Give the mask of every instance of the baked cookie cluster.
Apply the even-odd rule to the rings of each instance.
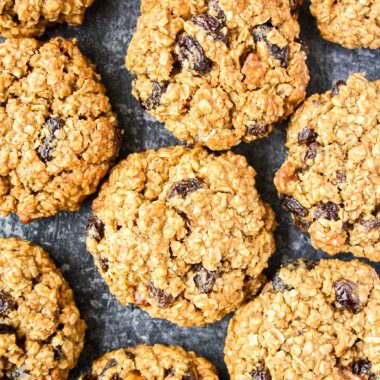
[[[304,98],[309,76],[306,64],[307,47],[299,38],[299,26],[292,14],[297,12],[300,1],[278,0],[262,0],[236,1],[225,0],[195,1],[143,0],[141,7],[142,14],[137,23],[137,30],[130,43],[125,65],[136,77],[133,83],[133,93],[145,110],[160,121],[165,122],[167,128],[178,138],[190,144],[202,144],[214,150],[228,149],[242,141],[249,142],[268,135],[273,129],[275,124],[287,118]]]

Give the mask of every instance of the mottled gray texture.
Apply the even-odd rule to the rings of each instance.
[[[145,343],[149,344],[160,343],[170,345],[180,345],[189,350],[193,350],[210,360],[218,367],[222,379],[228,378],[223,359],[223,347],[229,316],[218,323],[201,328],[181,328],[166,321],[151,319],[148,314],[133,306],[126,308],[121,306],[109,292],[97,270],[90,255],[86,250],[84,229],[90,213],[90,198],[78,212],[62,212],[54,217],[22,225],[14,215],[0,219],[0,236],[13,236],[29,240],[44,247],[54,259],[73,289],[78,307],[88,326],[85,348],[76,369],[71,374],[70,379],[76,379],[80,374],[89,369],[93,360],[109,350]],[[83,26],[74,28],[61,26],[48,32],[43,38],[61,35],[68,38],[77,37],[81,50],[97,65],[97,71],[101,74],[113,106],[118,115],[120,124],[126,130],[121,158],[132,152],[179,143],[162,125],[156,122],[141,109],[137,101],[130,94],[132,76],[124,69],[124,58],[128,44],[133,34],[140,7],[140,0],[97,0],[87,12]],[[272,180],[275,173],[285,159],[286,153],[284,146],[286,135],[285,124],[274,131],[269,137],[249,144],[242,144],[232,150],[246,156],[249,162],[257,171],[257,187],[263,198],[270,203],[276,212],[279,226],[275,233],[277,250],[270,262],[270,274],[283,263],[298,257],[319,258],[329,256],[310,247],[309,238],[294,228],[290,215],[281,208]],[[300,18],[302,38],[310,44],[311,50],[308,61],[311,77],[308,94],[327,91],[339,79],[345,80],[353,72],[366,72],[369,80],[380,78],[380,49],[373,51],[367,49],[349,50],[322,40],[306,3],[302,8]],[[337,257],[348,260],[353,258],[348,253]],[[372,264],[379,274],[380,264]]]

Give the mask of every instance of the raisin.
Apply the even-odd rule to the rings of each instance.
[[[101,376],[105,375],[108,369],[112,368],[118,365],[118,364],[117,360],[116,360],[112,358],[113,359],[111,359],[107,362],[100,375]]]
[[[8,311],[12,311],[17,309],[17,304],[13,297],[6,293],[0,291],[0,315],[7,313]]]
[[[308,127],[304,127],[298,134],[297,136],[299,144],[305,144],[309,146],[310,145],[315,142],[318,136],[318,133],[313,129]]]
[[[222,10],[218,1],[219,0],[210,0],[208,4],[208,12],[212,15],[213,15],[218,19],[224,21],[225,19],[225,14],[223,10]]]
[[[283,207],[288,211],[298,216],[305,217],[308,215],[308,210],[299,202],[294,198],[285,194],[281,193],[280,195],[280,199]]]
[[[189,194],[202,188],[202,183],[199,179],[195,178],[188,178],[190,179],[185,179],[181,180],[169,188],[167,195],[167,199],[170,199],[178,195],[184,198]]]
[[[302,166],[303,170],[307,170],[311,167],[307,164],[306,165],[306,161],[315,159],[317,155],[317,148],[319,144],[315,142],[309,145],[305,153]]]
[[[291,290],[293,288],[284,282],[283,281],[277,274],[273,279],[272,282],[273,287],[276,292],[283,292]]]
[[[277,60],[280,61],[280,66],[283,68],[287,68],[289,60],[289,48],[290,47],[286,46],[282,48],[274,44],[272,44],[268,42],[267,44],[268,50],[273,57]]]
[[[49,137],[45,137],[42,141],[42,144],[39,146],[37,151],[39,156],[44,163],[45,163],[52,160],[51,152],[53,148],[52,144],[55,138],[55,132],[63,128],[65,126],[64,125],[60,119],[56,117],[50,117],[45,123],[45,127],[47,127],[49,131],[50,135]]]
[[[352,228],[353,225],[351,223],[347,222],[343,222],[342,225],[342,229],[347,231],[348,230],[351,228]]]
[[[271,375],[269,371],[266,367],[262,366],[261,366],[254,369],[251,374],[251,380],[270,380],[272,379]]]
[[[376,375],[370,370],[372,366],[372,364],[368,359],[366,360],[359,360],[353,363],[352,368],[352,372],[355,374],[359,375],[364,374],[370,376],[370,378],[376,378]]]
[[[346,172],[343,170],[338,170],[336,174],[336,178],[338,183],[345,183],[346,181]]]
[[[169,294],[164,290],[155,288],[152,282],[148,286],[148,290],[151,297],[156,299],[158,302],[160,308],[167,308],[171,307],[174,303],[176,299],[176,298]]]
[[[122,380],[122,376],[121,378],[119,374],[115,374],[109,379],[112,380]]]
[[[209,59],[205,55],[204,51],[202,47],[193,37],[189,36],[183,36],[178,42],[178,53],[179,59],[183,66],[184,61],[188,61],[189,67],[190,69],[195,71],[201,75],[207,74],[211,69],[211,63]]]
[[[342,279],[334,283],[334,287],[336,295],[336,300],[339,304],[341,308],[349,310],[354,311],[360,307],[360,303],[359,297],[355,294],[355,290],[356,286],[353,282],[347,279]]]
[[[289,2],[290,10],[291,14],[295,14],[297,12],[301,5],[301,1],[297,0],[289,0]]]
[[[109,263],[108,259],[104,259],[101,255],[102,254],[98,254],[98,260],[100,267],[102,271],[103,272],[107,272],[109,268],[108,261]]]
[[[185,221],[186,225],[186,227],[191,227],[193,225],[193,221],[190,219],[186,213],[180,210],[176,209],[175,210],[181,218]]]
[[[318,262],[317,260],[316,260],[305,259],[301,261],[303,262],[307,270],[311,270],[315,268],[317,266]]]
[[[54,359],[57,361],[61,360],[65,356],[62,350],[62,346],[58,346],[54,348],[53,347],[54,355]]]
[[[254,136],[261,137],[268,133],[268,126],[264,124],[254,121],[252,124],[247,127],[247,132],[252,135]]]
[[[16,332],[14,328],[12,326],[4,324],[0,324],[0,334],[3,335],[8,334],[6,335],[12,334],[16,334]]]
[[[376,228],[379,228],[380,226],[380,220],[372,219],[367,219],[369,220],[365,220],[361,221],[361,223],[364,227],[366,231],[370,231]]]
[[[139,100],[141,105],[143,109],[148,110],[154,109],[155,108],[161,104],[161,98],[162,94],[166,92],[168,87],[167,84],[161,84],[157,82],[152,82],[153,90],[150,97],[147,99],[143,100]]]
[[[164,378],[174,375],[176,371],[172,368],[168,369],[165,369],[164,372]]]
[[[335,204],[334,203],[329,201],[330,202],[321,202],[320,206],[316,209],[315,214],[316,219],[322,217],[328,220],[332,220],[336,221],[339,220],[338,213],[339,207]]]
[[[125,350],[125,354],[127,357],[133,361],[135,360],[135,353],[134,355],[131,351]]]
[[[312,222],[305,219],[299,218],[295,218],[294,222],[295,222],[296,227],[302,232],[308,232],[309,229]]]
[[[216,280],[218,276],[218,271],[209,271],[202,266],[202,264],[197,264],[194,269],[195,269],[197,273],[194,278],[194,281],[199,291],[204,294],[209,293],[211,292]]]
[[[252,34],[254,38],[255,42],[262,41],[266,42],[267,41],[266,36],[270,31],[274,29],[274,28],[270,20],[265,23],[260,25],[256,25],[256,26],[252,28]]]
[[[218,21],[218,19],[206,13],[205,14],[201,14],[192,18],[191,21],[196,25],[200,27],[205,30],[207,34],[211,36],[215,40],[224,42],[226,45],[228,41],[228,32],[226,26]]]
[[[310,52],[310,48],[309,44],[302,40],[296,37],[295,39],[294,37],[294,40],[295,42],[300,44],[301,46],[301,51],[303,51],[304,52],[306,56],[308,56]]]
[[[87,373],[82,377],[82,380],[96,380],[96,378],[92,376]]]
[[[94,214],[93,216],[89,218],[88,223],[86,227],[86,234],[88,237],[93,239],[99,242],[103,239],[104,235],[104,225],[102,221],[98,219]]]
[[[339,87],[343,85],[346,85],[346,82],[342,80],[338,80],[332,89],[330,94],[332,95],[330,96],[334,96],[339,94]]]

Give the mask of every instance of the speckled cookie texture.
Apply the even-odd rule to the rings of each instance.
[[[217,371],[213,365],[205,359],[197,356],[194,352],[187,352],[180,347],[172,346],[166,346],[157,344],[153,346],[141,345],[135,348],[120,349],[106,354],[94,362],[92,367],[91,374],[82,375],[79,380],[95,380],[99,379],[106,380],[167,380],[218,380],[218,376]]]
[[[319,262],[307,260],[299,260],[284,267],[275,276],[272,282],[268,283],[258,297],[238,310],[229,325],[225,348],[225,360],[232,380],[286,380],[306,379],[315,380],[363,380],[380,378],[380,281],[374,269],[358,260],[347,262],[336,260],[323,260]]]
[[[337,1],[325,0],[311,0],[310,12],[316,17],[318,27],[321,33],[322,37],[329,41],[340,44],[347,48],[353,49],[363,47],[367,47],[375,49],[380,47],[380,0],[341,0]]]
[[[39,380],[55,380],[66,379],[70,370],[75,366],[83,347],[84,342],[85,324],[80,318],[78,310],[75,306],[72,291],[46,252],[41,248],[26,241],[12,238],[6,239],[0,238],[0,379],[25,378]]]
[[[321,95],[313,95],[299,108],[292,118],[289,126],[287,144],[289,151],[287,159],[276,175],[275,182],[284,208],[291,212],[297,227],[304,232],[309,232],[313,246],[331,254],[350,251],[357,256],[364,256],[374,261],[380,261],[380,81],[369,82],[359,73],[348,78],[346,85],[342,80],[338,82],[331,91]]]
[[[50,27],[57,23],[67,23],[71,25],[79,25],[82,23],[85,11],[93,2],[93,0],[0,0],[0,36],[5,37],[33,37],[42,35],[46,28]]]
[[[81,54],[76,40],[70,41],[59,38],[55,38],[46,43],[29,38],[24,39],[10,39],[0,45],[0,212],[5,216],[14,211],[22,222],[27,223],[37,218],[51,216],[62,210],[77,210],[85,197],[94,192],[116,156],[121,142],[121,133],[118,128],[116,117],[112,110],[99,76],[91,62]]]
[[[129,46],[125,65],[136,77],[133,83],[133,93],[144,109],[159,120],[166,123],[166,127],[178,138],[191,144],[198,143],[214,150],[228,149],[243,140],[249,142],[268,135],[273,129],[275,124],[286,118],[305,97],[305,90],[309,77],[306,61],[307,46],[299,39],[299,26],[295,16],[300,2],[285,0],[202,0],[198,1],[182,0],[143,0],[141,8],[142,14],[138,21],[136,32]]]
[[[112,292],[124,306],[133,303],[144,309],[153,317],[165,318],[182,326],[202,325],[215,322],[238,307],[244,299],[257,292],[263,281],[262,271],[275,248],[272,232],[274,228],[274,214],[270,207],[261,201],[255,187],[255,170],[248,165],[244,157],[230,152],[216,156],[201,148],[191,149],[181,146],[177,146],[154,151],[132,154],[113,169],[108,180],[103,184],[99,195],[93,202],[94,215],[90,218],[87,228],[87,247]]]

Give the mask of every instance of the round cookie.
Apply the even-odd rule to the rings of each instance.
[[[352,49],[363,47],[367,47],[375,49],[380,47],[380,3],[378,0],[372,1],[346,0],[335,1],[327,0],[311,0],[310,11],[316,18],[318,27],[323,38],[327,40],[341,45],[347,48]]]
[[[282,379],[291,380],[301,379],[318,380],[358,380],[377,379],[380,374],[380,281],[374,269],[358,260],[347,262],[336,260],[323,260],[319,262],[308,260],[299,260],[284,267],[276,274],[272,282],[268,283],[258,297],[238,310],[230,323],[225,344],[225,361],[232,380],[278,380]]]
[[[186,380],[219,380],[216,368],[209,362],[205,359],[197,356],[194,352],[187,352],[180,347],[172,346],[166,346],[157,344],[153,346],[141,345],[135,348],[120,349],[106,354],[94,362],[92,366],[91,374],[82,375],[79,380],[157,380],[169,379]]]
[[[116,116],[113,112],[103,86],[93,64],[81,54],[76,40],[68,41],[58,37],[44,43],[33,39],[10,39],[0,45],[0,212],[5,216],[14,211],[24,224],[38,218],[50,216],[61,210],[77,210],[84,199],[96,190],[99,183],[117,155],[121,142],[121,132],[118,127]]]
[[[20,1],[10,0],[2,0],[0,7],[0,36],[9,38],[14,37],[34,37],[42,35],[46,29],[58,23],[67,23],[74,26],[82,24],[85,11],[93,2],[93,0],[65,0],[61,1],[53,0],[24,0]]]
[[[201,148],[191,149],[181,146],[177,146],[153,151],[131,154],[111,171],[109,178],[102,186],[99,194],[92,206],[94,213],[87,226],[87,247],[111,291],[123,305],[136,304],[149,313],[153,317],[165,318],[181,326],[203,325],[217,321],[236,308],[248,297],[258,291],[263,281],[262,272],[275,248],[272,232],[275,224],[273,210],[261,201],[255,187],[255,170],[248,165],[244,157],[230,152],[216,156]]]
[[[129,46],[125,66],[137,77],[133,82],[133,94],[147,112],[166,124],[167,129],[180,139],[192,144],[198,143],[214,150],[226,150],[242,141],[249,142],[268,135],[273,129],[275,124],[287,118],[304,98],[309,76],[306,61],[307,46],[299,38],[299,26],[295,18],[300,0],[249,0],[245,1],[215,0],[192,1],[188,0],[142,0],[142,15],[138,20],[136,32]],[[295,13],[292,18],[291,9]]]
[[[0,238],[0,379],[27,378],[38,380],[59,380],[67,378],[70,370],[75,366],[84,345],[85,323],[80,318],[79,312],[75,305],[72,291],[47,253],[41,248],[26,241],[12,238],[6,239]]]
[[[292,117],[288,131],[287,146],[289,150],[287,159],[275,176],[275,182],[284,208],[291,212],[297,227],[304,232],[308,231],[313,245],[316,249],[320,248],[331,255],[340,252],[351,252],[357,256],[364,256],[374,261],[380,260],[380,117],[380,81],[368,82],[363,75],[355,74],[348,79],[347,84],[340,80],[332,90],[321,95],[316,94],[307,99]]]

